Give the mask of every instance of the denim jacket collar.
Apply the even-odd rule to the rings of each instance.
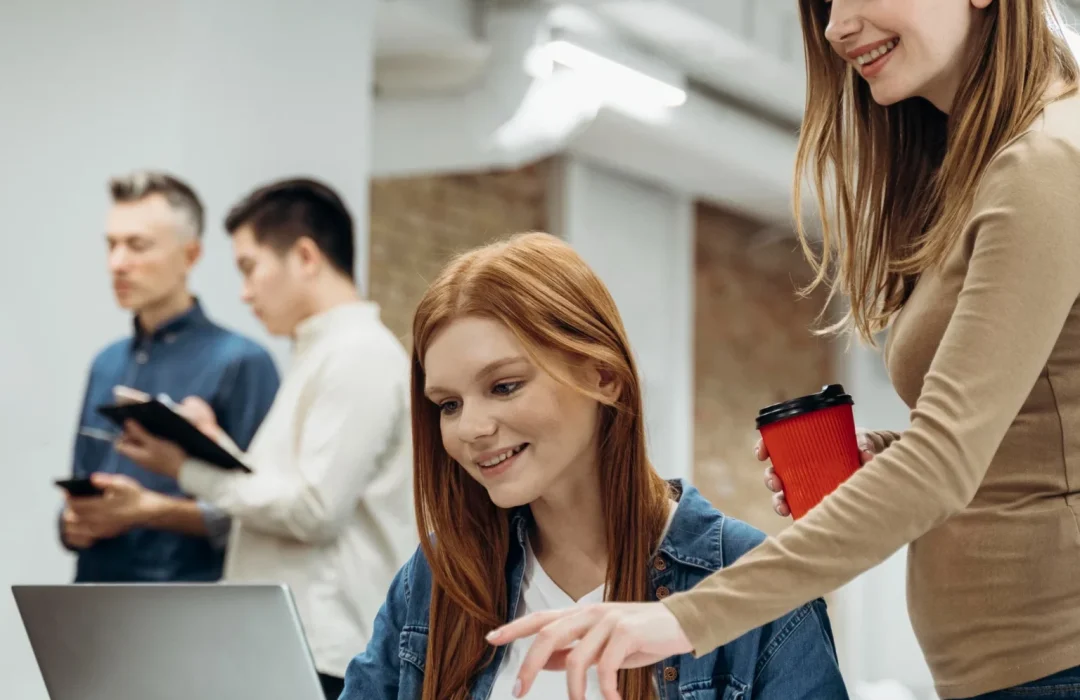
[[[714,509],[695,487],[680,479],[669,480],[672,497],[679,502],[670,526],[657,552],[665,554],[674,561],[686,565],[712,571],[722,568],[724,564],[722,541],[724,516]],[[514,508],[510,516],[510,528],[523,554],[532,517],[528,506]],[[512,558],[508,563],[508,570],[519,563]]]
[[[659,552],[677,563],[710,572],[720,569],[725,565],[722,546],[723,528],[725,519],[696,488],[680,479],[669,481],[679,503],[670,527],[659,548]]]

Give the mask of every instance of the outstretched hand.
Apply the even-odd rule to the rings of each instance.
[[[515,689],[515,697],[522,697],[530,690],[540,670],[566,670],[569,700],[585,700],[586,675],[589,668],[596,667],[604,700],[620,700],[617,682],[619,669],[648,666],[668,657],[692,651],[692,646],[676,618],[661,602],[644,603],[605,603],[529,614],[488,634],[488,641],[497,646],[535,635],[534,640],[522,664]]]

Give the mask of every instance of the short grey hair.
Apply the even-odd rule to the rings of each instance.
[[[201,237],[203,231],[205,215],[203,205],[193,188],[172,174],[162,171],[141,170],[110,178],[109,187],[112,198],[115,203],[135,202],[156,194],[161,194],[187,226],[189,234],[195,237]]]

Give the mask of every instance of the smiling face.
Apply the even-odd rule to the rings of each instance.
[[[869,84],[873,98],[878,104],[889,105],[913,97],[924,97],[946,113],[950,110],[966,70],[966,58],[973,27],[980,13],[989,5],[991,0],[824,0],[830,15],[825,35],[833,50],[855,69]]]
[[[485,488],[493,502],[504,509],[569,492],[589,479],[596,479],[600,402],[560,382],[530,360],[525,348],[501,322],[485,318],[465,317],[450,322],[429,345],[424,360],[426,397],[440,407],[440,430],[443,448],[468,474]],[[599,371],[589,374],[601,392]]]

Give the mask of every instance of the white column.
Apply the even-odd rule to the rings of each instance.
[[[854,580],[837,592],[837,636],[842,669],[851,689],[859,682],[898,681],[913,691],[920,700],[933,697],[933,683],[912,629],[906,606],[906,547],[883,563]],[[856,424],[861,428],[903,431],[909,424],[909,412],[892,387],[880,352],[855,344],[837,357],[844,370],[846,391],[853,396]]]
[[[644,385],[645,413],[651,459],[660,473],[669,478],[691,476],[693,459],[693,310],[694,288],[694,205],[689,198],[590,164],[575,157],[566,157],[557,169],[552,219],[554,232],[564,236],[596,271],[612,293],[621,313]]]
[[[0,83],[4,89],[0,117],[0,211],[4,211],[4,270],[0,277],[4,337],[0,348],[0,428],[6,493],[10,493],[0,533],[0,590],[15,582],[52,583],[71,580],[71,559],[56,543],[55,517],[62,499],[50,480],[68,472],[78,407],[91,358],[105,343],[130,331],[129,318],[114,306],[105,265],[103,221],[108,202],[106,177],[135,167],[166,168],[191,181],[208,207],[205,255],[192,280],[209,313],[221,323],[265,341],[265,333],[239,299],[239,279],[221,223],[227,207],[258,183],[299,173],[324,179],[344,194],[357,222],[359,278],[366,279],[368,182],[374,0],[330,0],[314,5],[296,0],[191,0],[181,3],[141,3],[130,0],[39,2],[7,0],[0,4]],[[45,700],[47,696],[10,595],[0,597],[0,697]],[[287,359],[287,344],[278,341],[271,346],[280,361]]]

